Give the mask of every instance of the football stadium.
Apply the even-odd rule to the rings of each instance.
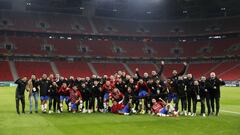
[[[149,135],[239,135],[240,129],[240,0],[235,0],[0,0],[0,135]]]

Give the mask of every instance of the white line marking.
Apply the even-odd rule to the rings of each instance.
[[[225,110],[221,110],[222,112],[233,113],[231,114],[236,114],[240,115],[240,112],[229,111]]]

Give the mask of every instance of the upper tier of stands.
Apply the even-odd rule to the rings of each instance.
[[[240,55],[240,38],[222,39],[211,40],[191,41],[182,42],[168,41],[153,41],[149,42],[135,41],[116,41],[94,40],[86,40],[70,39],[72,40],[64,39],[54,39],[35,37],[17,37],[13,36],[5,37],[0,36],[0,53],[3,54],[10,53],[8,54],[23,55],[50,55],[77,56],[89,56],[98,57],[96,56],[105,57],[143,57],[147,58],[154,57],[168,58],[185,57],[214,56]],[[10,45],[10,51],[6,50]]]
[[[63,14],[27,12],[1,11],[0,12],[0,29],[16,31],[42,32],[74,34],[96,34],[103,35],[132,35],[139,36],[143,35],[160,36],[167,36],[165,37],[174,36],[203,35],[215,34],[224,33],[232,33],[240,31],[239,25],[240,21],[240,17],[214,18],[210,19],[192,20],[167,20],[158,21],[154,20],[150,21],[134,20],[127,20],[119,19],[105,18],[93,17],[91,18],[84,16],[69,15]]]

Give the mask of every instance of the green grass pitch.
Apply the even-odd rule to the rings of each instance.
[[[91,114],[79,114],[81,113],[74,114],[66,112],[62,114],[46,114],[38,113],[28,114],[29,110],[29,103],[26,97],[26,114],[17,115],[15,109],[15,102],[14,97],[15,91],[15,87],[0,87],[0,135],[96,135],[166,135],[236,135],[240,134],[240,88],[223,87],[222,90],[221,104],[220,109],[221,109],[219,117],[212,116],[203,118],[199,116],[195,117],[183,117],[185,116],[174,118],[159,117],[148,115],[138,115],[126,116],[111,114],[103,114],[99,113]],[[198,104],[198,111],[200,108]]]

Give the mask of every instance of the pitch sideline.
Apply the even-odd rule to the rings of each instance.
[[[229,113],[236,114],[240,115],[240,112],[237,112],[225,110],[220,110],[223,112]]]

